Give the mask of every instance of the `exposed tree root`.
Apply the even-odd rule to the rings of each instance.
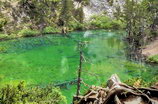
[[[112,75],[110,79],[108,80],[107,84],[107,88],[103,88],[98,86],[92,86],[88,92],[83,96],[75,96],[73,102],[73,104],[127,104],[133,100],[135,100],[135,102],[129,104],[158,104],[158,89],[154,87],[148,88],[137,88],[130,86],[127,85],[121,82],[117,75],[115,74],[116,75]],[[138,102],[138,98],[140,99]]]

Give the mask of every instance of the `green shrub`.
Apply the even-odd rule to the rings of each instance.
[[[39,35],[41,33],[37,30],[25,29],[22,30],[17,34],[22,37],[27,37]]]
[[[119,20],[112,19],[109,17],[102,15],[98,16],[94,15],[95,16],[92,16],[89,24],[90,26],[90,28],[94,28],[109,29],[118,29],[116,30],[120,29],[123,29],[125,27],[124,23]]]
[[[83,4],[86,6],[90,4],[90,0],[82,0]]]
[[[112,30],[113,29],[117,29],[117,30],[125,28],[125,24],[123,23],[119,20],[113,20],[111,23]]]
[[[53,33],[60,33],[62,31],[58,28],[49,26],[44,28],[42,33],[44,34]]]
[[[109,20],[110,20],[108,17],[104,16],[92,16],[91,18],[90,25],[91,27],[96,28],[104,28],[105,29],[110,28],[110,24]]]
[[[8,85],[0,90],[0,104],[66,104],[66,99],[57,88],[53,87],[49,87],[41,88],[37,87],[31,88],[26,88],[24,82],[19,83],[17,86],[14,86]]]
[[[152,30],[150,34],[152,35],[150,36],[154,38],[158,36],[158,30]]]
[[[73,21],[73,20],[69,22],[68,25],[69,31],[79,30],[83,30],[84,26],[84,25],[76,21]]]
[[[7,39],[8,39],[9,36],[6,34],[2,34],[4,33],[0,34],[0,40]]]
[[[17,32],[17,34],[15,33],[13,33],[9,35],[8,38],[11,39],[18,38],[19,37]]]
[[[11,35],[0,33],[0,40],[4,40],[13,39],[19,37],[15,34],[9,34]]]

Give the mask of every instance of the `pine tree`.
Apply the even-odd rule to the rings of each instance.
[[[126,0],[124,7],[124,10],[122,16],[125,21],[127,25],[126,28],[127,34],[127,38],[128,46],[129,46],[127,50],[128,50],[127,55],[128,59],[132,60],[141,61],[142,57],[141,53],[142,53],[141,47],[144,45],[144,39],[148,34],[149,28],[151,21],[152,14],[148,11],[149,4],[150,3],[145,0],[141,1],[143,2],[139,2],[136,0]]]
[[[83,23],[84,17],[84,13],[83,8],[84,6],[89,4],[89,0],[76,0],[74,1],[78,2],[79,7],[78,8],[75,12],[77,12],[75,14],[75,18],[81,23]]]
[[[83,6],[80,7],[75,10],[75,11],[74,15],[76,20],[77,20],[81,23],[83,23],[84,17]]]
[[[72,15],[73,7],[73,1],[71,0],[63,0],[62,3],[62,8],[60,16],[60,18],[63,23],[63,25],[67,27],[68,24],[71,19]]]

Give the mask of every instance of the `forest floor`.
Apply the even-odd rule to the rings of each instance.
[[[158,55],[158,38],[155,39],[155,40],[146,46],[145,47],[142,51],[142,54],[148,57]]]

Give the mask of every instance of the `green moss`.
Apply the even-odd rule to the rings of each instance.
[[[22,30],[17,34],[21,37],[25,37],[36,36],[40,34],[41,33],[37,30],[25,29]]]

